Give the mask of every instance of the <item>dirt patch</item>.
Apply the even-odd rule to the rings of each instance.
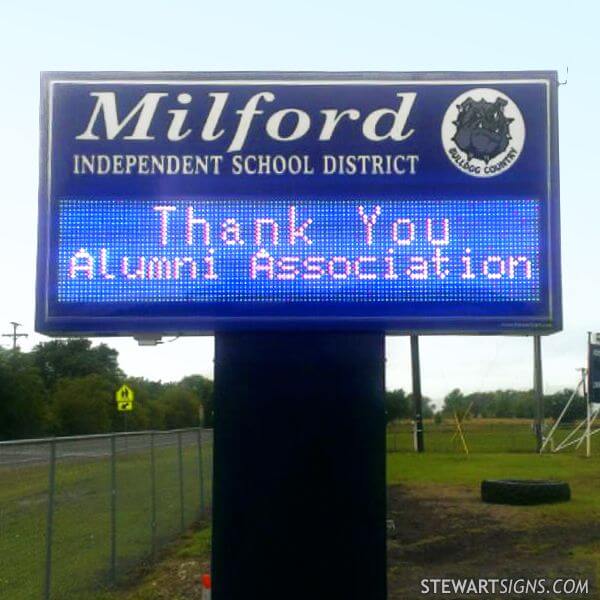
[[[549,525],[534,526],[521,517],[519,508],[483,504],[471,488],[432,486],[413,488],[394,486],[389,489],[388,517],[395,522],[395,531],[388,540],[388,596],[390,600],[406,600],[423,597],[421,583],[422,579],[539,578],[549,579],[560,578],[589,579],[592,592],[587,598],[597,597],[594,565],[590,562],[572,559],[572,548],[600,538],[600,523],[569,524],[569,528]],[[485,598],[528,598],[541,597],[521,593],[512,595],[488,593]],[[442,597],[468,597],[446,595]]]
[[[131,576],[128,582],[118,590],[108,594],[99,596],[98,600],[201,600],[202,596],[201,575],[210,572],[210,533],[205,524],[197,524],[194,529],[188,531],[184,537],[166,548],[163,552],[159,562],[155,565],[147,565],[139,567]]]
[[[600,538],[600,522],[582,522],[569,520],[568,527],[545,522],[535,512],[517,507],[482,504],[474,488],[464,486],[421,485],[413,487],[397,486],[389,488],[389,517],[395,522],[395,530],[388,539],[388,600],[412,600],[435,597],[448,599],[469,598],[484,600],[499,598],[507,599],[548,598],[598,598],[595,572],[596,566],[585,547],[598,545]],[[167,551],[159,565],[132,578],[133,588],[110,596],[111,600],[201,600],[200,575],[210,570],[210,534],[202,529],[188,535],[185,539]],[[569,578],[590,580],[590,593],[586,596],[507,594],[422,594],[421,580],[448,579],[458,580],[501,579],[544,579]],[[354,599],[322,598],[314,595],[315,600],[350,600]]]

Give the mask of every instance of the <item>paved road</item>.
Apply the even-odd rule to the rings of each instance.
[[[91,437],[90,439],[81,439],[73,440],[57,438],[57,460],[86,460],[110,457],[111,449],[110,438]],[[15,466],[20,466],[28,464],[42,464],[49,461],[50,451],[50,444],[46,443],[35,443],[20,445],[0,444],[0,467]],[[117,454],[149,451],[150,435],[117,436]],[[155,438],[155,448],[173,447],[177,445],[177,435],[170,433],[156,433]],[[182,441],[184,446],[197,445],[197,432],[182,432]],[[203,430],[203,446],[212,446],[212,430]]]

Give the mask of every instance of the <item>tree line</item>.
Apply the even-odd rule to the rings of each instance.
[[[468,410],[471,417],[494,418],[519,418],[534,419],[536,414],[536,402],[534,390],[514,390],[510,389],[464,394],[458,387],[446,395],[441,408],[437,410],[433,408],[431,399],[423,397],[423,414],[424,418],[436,416],[436,418],[453,417],[454,412],[461,416]],[[401,389],[386,392],[386,413],[388,422],[400,419],[408,419],[413,418],[413,407],[412,396]],[[544,396],[544,412],[546,418],[555,419],[559,416],[573,392],[573,389],[564,389],[553,394]],[[564,422],[569,422],[584,419],[586,415],[586,404],[584,398],[578,396],[573,402],[564,417]]]
[[[175,383],[165,383],[139,378],[127,377],[119,367],[117,351],[104,344],[93,346],[89,339],[67,339],[40,343],[30,352],[13,351],[0,348],[0,439],[12,439],[54,435],[75,435],[130,430],[159,430],[197,426],[203,421],[206,426],[212,426],[212,381],[200,375],[191,375]],[[126,413],[116,411],[115,391],[124,383],[128,384],[135,392],[134,410]]]
[[[40,343],[30,352],[13,351],[0,348],[0,439],[12,439],[52,435],[74,435],[129,430],[161,430],[196,426],[201,423],[213,426],[213,382],[200,375],[190,375],[175,383],[165,383],[141,378],[127,377],[118,365],[118,352],[104,344],[93,346],[89,339],[66,339]],[[470,407],[469,413],[474,417],[497,418],[534,418],[536,402],[533,390],[500,390],[465,394],[459,389],[453,389],[444,399],[441,409],[436,409],[430,398],[423,397],[423,418],[452,417],[455,410],[460,416]],[[414,413],[412,394],[399,389],[386,392],[385,405],[387,420],[411,419]],[[546,418],[557,418],[572,392],[569,388],[544,397]],[[114,392],[126,382],[135,392],[135,409],[127,413],[117,412]],[[565,417],[566,422],[583,419],[586,411],[584,398],[576,398]]]

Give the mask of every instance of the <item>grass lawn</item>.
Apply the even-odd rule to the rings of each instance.
[[[54,598],[69,599],[88,598],[91,591],[104,587],[110,582],[111,512],[110,459],[101,458],[81,460],[62,459],[57,462],[52,571],[52,590]],[[14,600],[33,600],[41,598],[44,580],[48,476],[48,465],[0,467],[0,598]],[[117,578],[121,580],[130,576],[131,569],[150,560],[152,544],[151,509],[151,476],[149,452],[122,452],[118,454],[116,473],[117,484],[116,507]],[[156,449],[156,539],[159,547],[176,538],[181,532],[181,517],[177,450],[175,446]],[[184,523],[186,528],[198,518],[200,505],[199,463],[196,445],[184,446],[183,461]],[[210,477],[210,457],[205,457],[205,483]],[[208,485],[205,490],[207,499],[211,491]]]
[[[398,536],[388,542],[390,600],[408,600],[419,597],[419,582],[426,577],[508,577],[545,578],[570,577],[589,581],[593,598],[600,597],[596,583],[600,577],[600,455],[589,459],[573,454],[544,455],[493,453],[473,455],[393,453],[388,455],[389,514],[396,524]],[[566,503],[524,507],[490,505],[480,502],[479,482],[490,478],[560,479],[571,483],[572,500]]]
[[[388,541],[390,600],[418,598],[418,578],[425,576],[543,576],[597,577],[600,573],[600,435],[595,438],[594,456],[588,460],[578,453],[536,455],[531,452],[534,440],[528,422],[474,421],[464,424],[471,455],[466,456],[452,439],[452,427],[426,423],[426,454],[395,451],[395,447],[410,450],[413,438],[406,424],[394,424],[388,434],[389,515],[396,523],[397,534]],[[117,540],[119,588],[108,590],[110,546],[110,461],[103,459],[58,462],[53,565],[53,598],[73,600],[171,600],[200,597],[199,576],[210,568],[210,532],[205,523],[176,541],[180,531],[178,469],[176,448],[157,448],[157,538],[164,544],[157,565],[151,565],[150,486],[150,461],[145,453],[122,453],[117,465]],[[0,467],[0,598],[30,600],[42,597],[48,475],[46,466]],[[487,506],[479,500],[479,484],[484,478],[527,478],[564,479],[571,484],[573,500],[569,503],[532,507]],[[186,527],[198,518],[199,478],[196,448],[190,447],[184,451],[184,491]],[[206,456],[206,482],[211,458]]]
[[[153,569],[140,569],[136,571],[135,584],[126,585],[117,590],[102,592],[85,597],[89,600],[189,600],[193,598],[201,598],[202,590],[200,582],[202,574],[210,572],[210,555],[211,533],[210,527],[205,523],[201,523],[196,530],[187,532],[177,543],[167,547],[159,564]]]
[[[570,482],[573,500],[567,503],[520,508],[515,510],[522,516],[524,522],[528,520],[537,521],[541,519],[563,519],[600,520],[600,455],[589,459],[571,454],[538,455],[497,453],[464,455],[458,454],[427,453],[420,455],[413,453],[389,453],[388,458],[388,485],[400,484],[415,488],[422,486],[444,489],[459,488],[467,490],[478,497],[480,484],[483,479],[510,478],[539,479],[561,479]]]
[[[600,573],[600,504],[600,456],[587,459],[574,455],[535,455],[488,453],[482,455],[390,453],[388,457],[389,515],[394,519],[398,533],[388,541],[389,600],[412,600],[420,597],[418,583],[422,577],[562,577],[589,578],[592,592],[588,597],[596,597],[595,579]],[[180,600],[200,597],[199,576],[210,568],[210,532],[206,528],[188,535],[181,544],[174,545],[157,568],[144,574],[136,585],[100,595],[92,600]],[[562,478],[571,484],[573,497],[571,502],[547,506],[519,507],[485,505],[479,499],[479,486],[482,478]]]
[[[530,419],[478,419],[467,419],[462,425],[469,452],[473,454],[484,453],[535,453],[536,442]],[[447,419],[439,425],[428,419],[424,422],[426,450],[430,452],[455,453],[465,453],[462,444],[456,433],[456,427],[452,420]],[[413,427],[410,421],[397,421],[388,426],[387,439],[388,452],[409,452],[413,450]],[[569,434],[574,427],[571,423],[560,426],[554,437],[557,444]],[[600,435],[592,438],[593,448],[600,453]],[[581,431],[571,439],[576,439],[584,432]],[[582,453],[584,449],[584,443],[577,452]],[[564,452],[573,453],[574,446]]]

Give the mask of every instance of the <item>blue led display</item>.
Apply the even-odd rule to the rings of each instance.
[[[397,333],[455,333],[546,334],[562,328],[561,295],[556,72],[514,73],[48,73],[42,74],[38,260],[36,330],[51,335],[200,334],[231,330],[373,330]]]
[[[405,201],[399,200],[273,199],[238,200],[231,198],[196,200],[95,200],[73,199],[60,201],[58,302],[110,303],[210,302],[377,302],[396,303],[433,302],[540,302],[540,203],[534,200],[453,200]]]

